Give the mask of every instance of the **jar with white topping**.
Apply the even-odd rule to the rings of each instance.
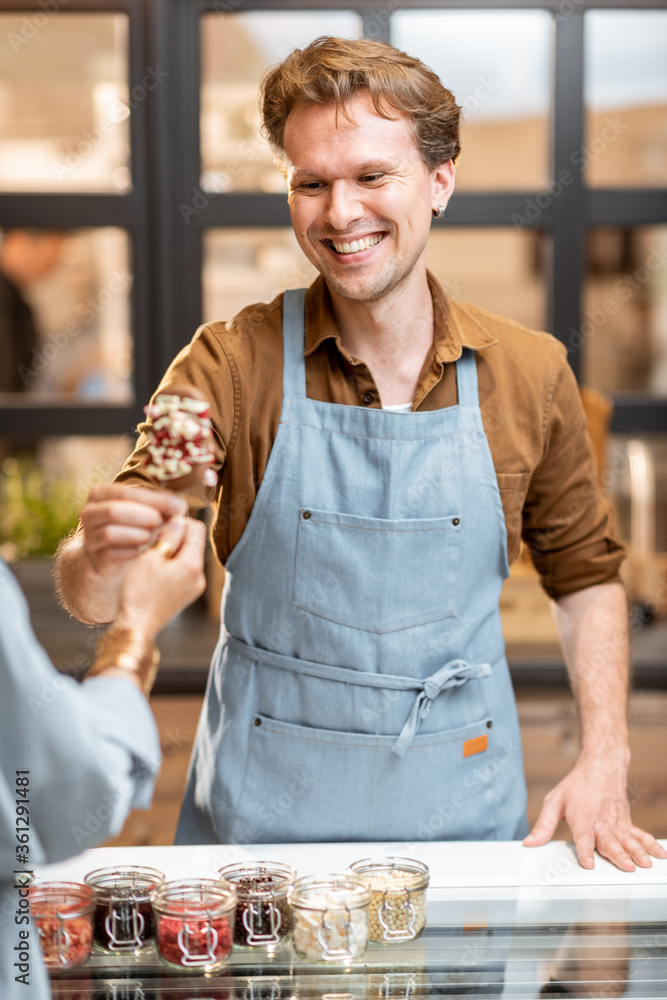
[[[426,921],[426,890],[429,883],[429,868],[417,860],[397,857],[363,859],[350,864],[349,871],[364,881],[371,891],[370,912],[370,940],[379,943],[399,943],[417,938],[423,931]]]
[[[293,946],[298,955],[311,961],[342,962],[350,961],[363,953],[368,943],[370,890],[362,880],[352,875],[331,874],[300,878],[295,883],[291,899],[293,916],[292,933]]]

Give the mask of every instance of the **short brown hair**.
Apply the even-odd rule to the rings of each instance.
[[[355,40],[322,36],[303,49],[296,49],[281,63],[266,73],[261,83],[260,104],[263,132],[280,160],[284,155],[284,130],[287,117],[294,108],[301,105],[333,103],[348,120],[347,102],[355,94],[366,91],[370,94],[376,114],[391,119],[387,106],[408,115],[422,160],[429,171],[444,162],[456,159],[460,151],[459,125],[460,110],[452,93],[443,86],[436,74],[419,60],[383,42],[369,39]]]

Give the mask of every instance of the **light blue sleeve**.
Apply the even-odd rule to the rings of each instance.
[[[16,807],[15,778],[17,770],[29,771],[29,792],[31,864],[63,860],[118,833],[131,807],[148,807],[161,758],[157,729],[146,700],[131,681],[120,678],[95,678],[80,684],[56,671],[31,630],[26,602],[7,566],[0,560],[0,878],[6,877],[16,866]]]

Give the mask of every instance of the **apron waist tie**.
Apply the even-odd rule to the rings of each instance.
[[[420,689],[407,720],[391,751],[403,758],[416,734],[422,720],[428,715],[433,701],[447,688],[460,686],[472,678],[486,677],[492,674],[492,667],[503,655],[503,648],[496,650],[489,658],[490,662],[471,664],[462,659],[453,659],[425,680],[411,677],[365,672],[299,659],[248,645],[243,641],[231,635],[227,635],[226,642],[230,649],[253,662],[264,662],[277,667],[325,679],[391,690],[409,690]]]
[[[485,663],[471,665],[464,660],[456,659],[449,662],[434,674],[422,682],[423,688],[418,694],[405,724],[400,734],[392,748],[392,752],[400,757],[404,757],[414,738],[422,720],[429,714],[433,702],[444,689],[460,686],[469,679],[489,676],[492,672],[491,664]]]

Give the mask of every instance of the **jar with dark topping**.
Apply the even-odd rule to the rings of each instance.
[[[232,947],[234,913],[237,899],[235,886],[211,879],[168,881],[153,891],[152,900],[156,921],[156,944],[159,955],[166,964],[182,971],[189,970],[209,973],[223,969]]]
[[[49,969],[66,969],[81,965],[89,958],[92,945],[92,915],[94,907],[93,891],[86,885],[69,882],[34,883],[30,888],[30,906],[32,918],[36,926],[45,966]]]
[[[289,900],[296,876],[296,870],[288,865],[274,862],[259,861],[227,865],[219,871],[219,876],[235,885],[238,899],[235,919],[234,944],[244,947],[265,946],[271,950],[288,935],[291,929],[291,917]]]
[[[155,924],[150,892],[164,883],[164,874],[156,869],[143,866],[127,866],[122,868],[104,868],[90,872],[85,878],[85,883],[93,889],[95,895],[94,932],[94,942],[108,954],[125,953],[139,953],[151,945],[155,935]]]
[[[370,940],[379,943],[399,943],[417,938],[423,931],[426,921],[426,892],[429,882],[429,868],[420,861],[401,857],[377,857],[364,859],[349,865],[349,871],[364,880],[372,892],[370,904]]]

